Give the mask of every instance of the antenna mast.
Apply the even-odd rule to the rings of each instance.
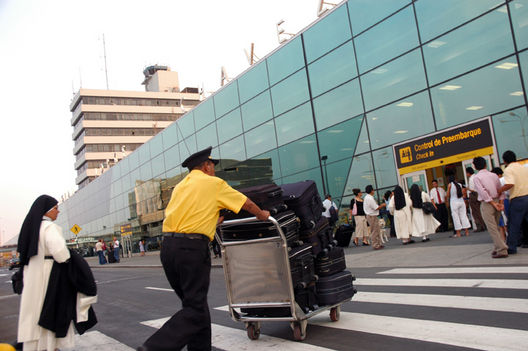
[[[107,69],[106,52],[105,37],[103,32],[102,39],[103,37],[103,42],[104,60],[105,72],[106,82],[107,90],[109,90],[108,77]]]

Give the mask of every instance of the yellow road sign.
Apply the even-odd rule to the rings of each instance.
[[[70,227],[70,231],[72,231],[76,236],[82,229],[82,228],[76,224],[71,228]]]

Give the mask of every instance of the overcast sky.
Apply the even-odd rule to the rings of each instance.
[[[179,73],[180,86],[204,86],[206,91],[215,91],[220,85],[220,68],[225,65],[229,77],[234,77],[246,69],[248,64],[244,51],[254,41],[256,54],[263,57],[277,47],[276,23],[281,19],[285,20],[283,27],[288,32],[297,32],[316,19],[318,0],[151,0],[147,1],[127,0],[0,0],[0,67],[1,71],[0,98],[1,123],[0,130],[1,161],[0,182],[0,229],[2,243],[18,234],[22,222],[34,199],[44,192],[59,199],[63,193],[76,190],[74,164],[70,103],[74,93],[81,87],[89,89],[106,89],[102,36],[104,32],[109,89],[143,91],[143,67],[154,64],[166,65]]]

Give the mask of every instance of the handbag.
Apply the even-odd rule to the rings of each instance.
[[[357,214],[357,208],[356,201],[354,201],[354,204],[351,211],[352,216],[358,215]]]
[[[15,294],[21,295],[23,288],[23,266],[22,266],[13,274],[11,278],[12,282],[12,287]]]
[[[434,204],[431,202],[423,202],[423,206],[422,209],[424,214],[433,214],[435,211],[436,210]]]

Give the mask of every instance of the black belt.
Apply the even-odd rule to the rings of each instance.
[[[46,255],[45,257],[44,255],[44,259],[54,259],[53,256]]]
[[[194,239],[204,240],[208,242],[211,240],[208,237],[203,234],[195,233],[184,233],[171,232],[167,233],[163,233],[163,237],[167,237],[179,238]]]

